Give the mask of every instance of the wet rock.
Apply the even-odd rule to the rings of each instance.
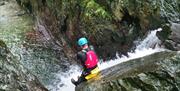
[[[14,57],[8,49],[5,43],[1,40],[0,41],[0,84],[0,90],[3,91],[48,91],[38,80],[35,76],[30,73],[26,68],[22,66],[15,56]]]
[[[5,5],[5,2],[0,2],[0,6]]]
[[[8,3],[10,1],[8,0],[1,0],[0,2],[0,6],[2,6]]]
[[[108,69],[106,69],[99,75],[99,79],[93,79],[87,82],[85,82],[76,87],[76,91],[179,91],[180,89],[180,83],[179,85],[180,79],[180,69],[180,54],[175,52],[160,52],[148,56],[128,61],[117,65]]]
[[[164,46],[165,44],[165,47],[171,50],[180,50],[180,30],[179,32],[180,28],[180,24],[175,23],[171,23],[171,25],[165,25],[163,26],[163,30],[157,33],[157,37],[158,36],[161,41],[162,39]]]

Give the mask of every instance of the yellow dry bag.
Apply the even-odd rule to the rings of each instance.
[[[90,74],[85,77],[86,80],[88,80],[96,76],[97,76],[100,71],[101,70],[97,67],[91,71]]]

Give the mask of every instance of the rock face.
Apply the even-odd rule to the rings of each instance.
[[[156,53],[152,55],[141,58],[140,58],[119,64],[111,68],[105,70],[99,75],[99,79],[93,79],[87,82],[80,84],[77,88],[76,86],[76,91],[179,91],[180,89],[180,59],[180,54],[175,52],[159,52],[161,53]]]
[[[133,41],[140,37],[144,37],[144,36],[149,30],[157,28],[161,26],[161,24],[171,21],[174,22],[179,22],[179,18],[180,14],[178,12],[180,11],[179,4],[178,0],[170,0],[166,1],[162,0],[151,1],[137,0],[95,0],[74,0],[70,2],[63,0],[54,0],[52,3],[52,0],[16,0],[22,7],[26,9],[26,11],[33,15],[37,21],[36,25],[36,29],[47,37],[47,39],[57,45],[63,48],[64,53],[67,57],[72,58],[75,52],[78,50],[76,41],[78,37],[85,36],[90,40],[90,44],[94,45],[97,52],[101,58],[110,58],[115,57],[116,51],[117,53],[127,55],[126,52],[130,50],[133,45]],[[50,36],[51,40],[49,40]]]
[[[166,48],[172,50],[177,50],[175,51],[180,50],[180,24],[176,23],[171,23],[171,25],[165,25],[163,26],[163,30],[157,33],[157,37],[158,36],[161,41],[162,39],[162,41]]]
[[[17,59],[16,57],[11,54],[6,45],[3,41],[0,40],[0,91],[48,91],[38,80],[35,76],[31,74],[28,70],[23,67]]]

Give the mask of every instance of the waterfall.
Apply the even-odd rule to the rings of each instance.
[[[158,29],[157,29],[153,31],[149,32],[149,33],[145,39],[139,43],[139,46],[138,44],[134,52],[130,52],[128,53],[129,57],[123,56],[121,58],[117,56],[117,59],[108,61],[104,63],[100,63],[99,66],[101,70],[108,68],[123,62],[133,59],[141,57],[152,54],[156,52],[162,51],[165,50],[160,47],[161,42],[156,35],[157,30],[158,31],[159,31],[163,30],[160,28]]]
[[[139,46],[138,44],[134,52],[130,52],[128,53],[129,57],[123,56],[121,58],[117,56],[117,59],[113,60],[110,60],[106,62],[100,62],[98,65],[101,71],[102,70],[103,70],[118,64],[129,60],[141,57],[152,54],[156,52],[159,52],[165,50],[158,45],[162,42],[157,38],[156,33],[157,31],[161,31],[162,29],[160,28],[156,30],[150,32],[144,40],[140,42]],[[57,73],[56,75],[61,78],[61,81],[59,82],[55,81],[56,86],[52,85],[54,86],[49,86],[48,88],[52,91],[73,91],[75,90],[75,86],[71,83],[71,78],[75,78],[73,79],[77,80],[77,76],[81,75],[81,71],[79,67],[75,65],[73,65],[69,71],[65,73],[60,72],[59,74]]]
[[[149,48],[160,48],[158,47],[161,42],[156,35],[157,30],[158,31],[159,31],[163,30],[160,28],[156,30],[150,32],[146,38],[142,41],[140,43],[136,48],[136,50],[140,50],[144,48],[148,49]]]

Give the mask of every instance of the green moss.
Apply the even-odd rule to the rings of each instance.
[[[53,0],[46,0],[47,6],[51,8],[53,7]]]

